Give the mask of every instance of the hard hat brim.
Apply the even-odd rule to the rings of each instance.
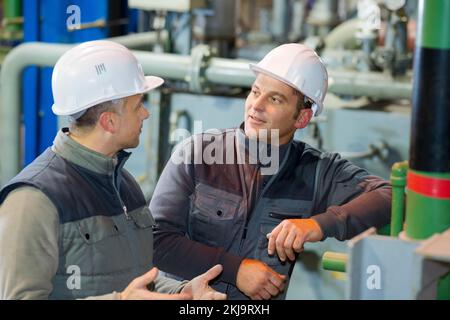
[[[128,97],[137,94],[141,94],[146,93],[152,90],[161,86],[165,82],[162,78],[155,76],[145,76],[145,84],[142,90],[137,90],[132,92],[124,93],[96,101],[93,102],[76,110],[70,110],[70,112],[64,111],[64,109],[54,104],[52,106],[52,110],[54,114],[62,116],[66,116],[70,115],[75,114],[82,111],[94,106],[100,103],[112,100],[117,99]]]
[[[145,76],[146,82],[146,90],[140,93],[145,93],[156,88],[160,86],[164,83],[164,80],[162,78],[155,76]]]

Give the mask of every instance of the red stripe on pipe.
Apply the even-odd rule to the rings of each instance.
[[[428,197],[440,198],[445,199],[450,199],[450,179],[436,178],[431,177],[418,174],[408,170],[407,181],[407,188],[412,191]]]

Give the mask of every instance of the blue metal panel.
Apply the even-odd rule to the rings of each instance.
[[[67,13],[67,8],[71,5],[77,5],[80,9],[80,23],[84,24],[100,20],[108,21],[109,5],[120,3],[123,7],[127,7],[127,0],[116,0],[111,2],[107,0],[23,0],[24,16],[24,41],[40,41],[52,43],[73,43],[104,38],[108,37],[109,28],[92,28],[70,32],[67,28],[67,20],[72,13]],[[23,161],[25,165],[31,162],[39,154],[52,144],[57,128],[57,119],[51,110],[53,99],[51,88],[51,77],[53,68],[42,68],[30,67],[25,70],[23,78],[23,123],[25,127],[24,157]]]
[[[129,22],[127,26],[127,33],[136,33],[138,30],[139,11],[138,9],[137,9],[128,9],[128,14]]]
[[[40,7],[42,13],[41,18],[41,24],[40,37],[41,41],[53,43],[72,43],[105,38],[108,32],[107,28],[93,28],[69,32],[66,25],[68,17],[67,8],[71,5],[77,5],[80,9],[80,20],[81,24],[92,22],[101,19],[108,20],[108,1],[104,0],[100,1],[93,1],[83,0],[73,1],[67,0],[63,1],[59,0],[41,0]],[[40,81],[41,85],[40,89],[39,106],[39,126],[40,130],[39,134],[38,153],[43,152],[46,148],[52,144],[57,128],[57,118],[51,110],[53,99],[51,88],[51,77],[53,68],[41,68]]]
[[[53,98],[51,88],[51,79],[53,68],[41,68],[40,73],[39,80],[40,84],[39,101],[39,122],[38,129],[39,127],[38,153],[41,153],[48,147],[52,144],[55,134],[57,130],[57,117],[53,113],[51,109],[53,102]]]
[[[40,0],[41,19],[41,24],[40,28],[41,40],[46,42],[69,43],[79,42],[104,38],[108,36],[108,28],[101,28],[97,27],[69,32],[67,28],[67,20],[73,13],[67,13],[68,6],[75,5],[80,8],[80,24],[90,23],[99,20],[108,20],[108,0],[99,0],[95,1],[89,0]]]
[[[108,20],[108,1],[102,0],[103,1],[81,0],[77,1],[67,1],[71,4],[78,4],[81,10],[81,24],[86,23],[97,21],[102,19],[106,21]],[[73,42],[80,42],[98,39],[108,38],[108,28],[97,28],[99,27],[81,30],[72,32],[73,36]]]
[[[22,153],[25,158],[20,160],[26,165],[33,161],[38,154],[38,139],[37,135],[38,129],[38,115],[37,106],[39,86],[38,85],[38,68],[34,67],[29,67],[24,70],[22,81],[22,95],[23,117],[22,122],[24,125],[24,149]],[[24,42],[39,41],[39,7],[38,0],[24,0],[23,3],[24,29]]]

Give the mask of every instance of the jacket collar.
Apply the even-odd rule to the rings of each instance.
[[[242,122],[240,126],[236,129],[236,133],[237,147],[241,156],[246,155],[248,158],[246,163],[257,164],[263,167],[269,166],[270,163],[266,163],[261,157],[270,156],[275,152],[278,152],[278,157],[270,157],[275,160],[279,161],[279,164],[283,162],[284,157],[287,155],[288,151],[291,147],[293,139],[291,139],[288,143],[281,145],[276,145],[259,142],[259,143],[254,140],[248,138],[245,134],[244,128],[245,122]]]
[[[68,135],[70,129],[66,128],[62,128],[57,134],[53,143],[52,150],[53,151],[68,161],[95,173],[107,175],[113,175],[117,166],[122,167],[125,163],[131,154],[131,153],[121,150],[112,158],[104,155],[88,148],[80,144],[74,140]]]

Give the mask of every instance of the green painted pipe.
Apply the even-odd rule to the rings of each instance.
[[[382,227],[377,230],[377,234],[380,235],[389,236],[391,232],[391,224],[388,224]]]
[[[426,239],[437,233],[441,233],[450,228],[450,197],[439,196],[439,190],[436,186],[439,184],[445,184],[450,185],[450,173],[446,174],[424,172],[413,170],[409,170],[408,174],[407,191],[407,197],[406,234],[409,238],[418,239]],[[426,190],[426,184],[435,185],[434,189]]]
[[[449,35],[450,31],[450,23],[449,19],[450,5],[447,0],[434,0],[430,1],[420,0],[419,5],[419,16],[418,35],[416,41],[421,47],[429,48],[450,49],[450,39]]]
[[[446,276],[441,277],[441,278],[438,284],[437,295],[438,299],[445,300],[450,300],[450,272],[445,275]]]
[[[396,237],[402,231],[404,218],[405,206],[405,195],[406,177],[408,166],[408,162],[406,161],[395,163],[392,167],[391,175],[390,177],[392,188],[391,220],[390,229],[390,235]]]
[[[21,0],[3,0],[3,6],[4,18],[6,23],[5,30],[10,34],[17,33],[22,31],[22,2]]]
[[[348,255],[346,254],[334,252],[325,252],[322,257],[322,265],[323,269],[331,271],[346,272],[346,266],[348,259]]]
[[[414,60],[414,71],[412,105],[412,117],[409,168],[407,179],[406,228],[406,236],[415,239],[427,239],[436,233],[440,233],[450,228],[450,139],[450,110],[449,106],[450,98],[450,0],[419,0],[417,33]],[[439,280],[437,298],[450,300],[450,273]]]

